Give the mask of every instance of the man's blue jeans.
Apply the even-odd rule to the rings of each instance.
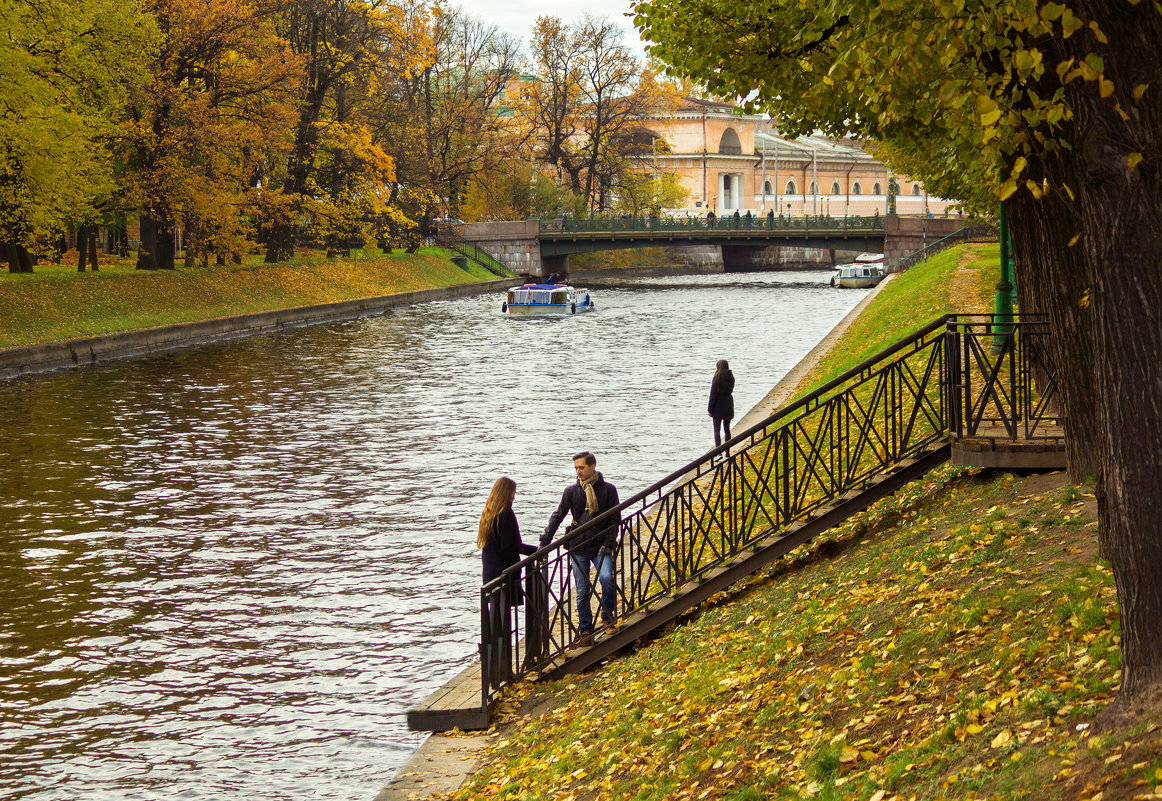
[[[590,603],[592,588],[590,577],[590,565],[596,567],[601,588],[601,602],[603,622],[608,626],[615,621],[616,589],[614,578],[613,559],[611,554],[588,556],[571,553],[570,558],[576,587],[579,629],[582,634],[593,632],[594,628]]]

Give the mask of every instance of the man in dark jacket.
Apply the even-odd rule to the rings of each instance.
[[[581,636],[579,645],[592,644],[593,623],[590,601],[591,592],[590,567],[596,567],[602,590],[601,597],[602,619],[607,629],[616,629],[616,590],[613,560],[621,518],[618,512],[600,527],[566,543],[577,591],[578,622]],[[614,485],[604,480],[602,474],[596,471],[596,458],[591,452],[582,452],[572,457],[578,481],[565,489],[559,506],[551,516],[540,541],[542,546],[548,544],[567,514],[572,514],[572,522],[567,532],[585,523],[619,504],[618,494]]]

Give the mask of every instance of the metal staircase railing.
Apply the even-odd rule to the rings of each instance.
[[[946,446],[950,436],[967,434],[998,422],[1010,436],[1038,437],[1044,428],[1056,388],[1043,353],[1048,330],[1044,319],[1005,319],[1003,327],[990,317],[948,317],[936,320],[703,456],[533,554],[481,589],[482,705],[489,710],[502,688],[533,673],[554,669],[578,639],[573,579],[568,556],[569,544],[619,517],[619,545],[615,557],[619,614],[623,619],[683,594],[739,559],[859,493],[871,493],[889,474]],[[524,632],[514,597],[518,581],[525,587]]]
[[[920,249],[901,258],[895,267],[895,271],[902,271],[954,245],[964,242],[977,242],[998,241],[998,235],[984,226],[967,226]]]
[[[452,250],[462,256],[475,262],[498,277],[511,277],[516,274],[496,257],[474,244],[466,242],[458,235],[453,226],[442,226],[437,229],[435,236],[436,242],[442,246]]]

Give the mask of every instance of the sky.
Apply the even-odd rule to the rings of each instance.
[[[624,32],[624,42],[643,62],[645,57],[644,45],[640,40],[630,18],[625,16],[630,10],[630,0],[587,0],[583,3],[576,0],[458,0],[453,0],[452,5],[459,5],[466,12],[520,38],[526,49],[533,24],[538,16],[556,16],[567,22],[575,22],[583,13],[588,13],[600,19],[608,19],[620,25]]]

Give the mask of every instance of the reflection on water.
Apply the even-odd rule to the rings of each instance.
[[[471,660],[478,631],[479,567],[473,528],[492,481],[504,472],[518,481],[517,511],[527,539],[533,542],[571,476],[571,453],[589,448],[625,498],[704,452],[714,441],[704,405],[714,362],[727,357],[738,379],[735,402],[741,416],[865,293],[828,289],[826,272],[650,279],[649,286],[601,291],[596,313],[558,320],[512,320],[500,315],[501,295],[414,306],[373,318],[215,346],[0,387],[0,778],[0,799],[370,799],[422,740],[406,730],[403,712]]]

